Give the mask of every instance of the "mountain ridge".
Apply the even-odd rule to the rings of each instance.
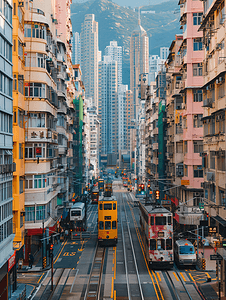
[[[99,48],[103,54],[104,49],[112,40],[116,40],[119,46],[123,47],[123,84],[129,84],[129,51],[130,37],[134,29],[137,25],[138,19],[138,10],[125,7],[123,7],[109,0],[90,0],[83,3],[73,3],[71,6],[71,16],[73,32],[81,32],[81,23],[83,23],[85,14],[95,14],[95,19],[98,23],[99,33]],[[146,31],[149,38],[149,49],[150,55],[157,54],[159,55],[159,48],[165,46],[170,46],[171,42],[175,37],[175,33],[180,33],[179,26],[179,14],[177,14],[178,2],[177,0],[171,0],[160,4],[143,6],[141,9],[141,22],[142,26]],[[155,11],[155,13],[150,13],[144,14],[143,11]]]

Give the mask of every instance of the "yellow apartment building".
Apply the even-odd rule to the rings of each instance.
[[[13,0],[13,50],[12,54],[13,70],[13,159],[16,164],[16,169],[13,175],[13,227],[15,235],[14,242],[14,250],[22,250],[24,243],[24,229],[25,231],[24,223],[25,211],[24,206],[25,196],[24,187],[25,165],[24,155],[25,143],[25,132],[24,113],[25,109],[24,92],[24,17],[24,6],[17,0]],[[20,253],[21,257],[22,253]]]

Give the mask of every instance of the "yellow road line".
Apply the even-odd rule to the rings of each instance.
[[[115,253],[114,251],[115,255],[115,259],[114,270],[114,279],[116,279],[116,247],[114,247]]]
[[[179,279],[176,273],[174,271],[173,273],[177,281],[179,281]]]
[[[189,275],[193,282],[194,281],[195,281],[192,275],[191,274],[190,272]]]
[[[41,277],[39,279],[37,283],[39,283],[40,282],[42,278],[45,273],[43,273]]]
[[[184,281],[186,281],[186,280],[182,272],[180,272],[180,274]]]
[[[161,281],[161,278],[159,272],[156,272],[156,273],[158,277],[159,281]]]
[[[155,292],[158,300],[160,299],[154,282],[153,278],[148,266],[145,254],[144,253],[143,247],[144,247],[140,234],[138,230],[137,223],[135,219],[134,214],[131,207],[128,202],[127,202],[130,208],[133,220],[135,226],[136,232],[138,238],[139,244],[140,244],[144,259],[149,275],[152,281]],[[157,279],[152,269],[153,275],[155,277],[156,283],[159,289],[160,294],[162,299],[164,300],[164,298],[161,290]]]
[[[112,280],[111,293],[111,298],[113,298],[114,286],[114,278],[112,276]]]
[[[114,290],[114,300],[116,300],[116,290]]]
[[[64,248],[67,243],[67,241],[66,241],[63,246],[59,254],[54,263],[55,264],[62,252]]]

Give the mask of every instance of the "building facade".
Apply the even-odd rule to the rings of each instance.
[[[88,98],[92,97],[94,101],[96,107],[98,103],[98,63],[100,56],[98,45],[98,22],[95,21],[95,15],[91,14],[86,14],[84,21],[81,26],[81,33],[80,37],[81,41],[81,70],[82,68],[84,86],[86,87],[86,95]]]
[[[117,96],[118,86],[117,77],[117,61],[112,60],[110,56],[104,56],[104,60],[99,63],[99,101],[98,108],[100,119],[100,155],[112,154],[118,152],[118,115]]]
[[[15,201],[13,204],[13,171],[16,171],[13,167],[13,99],[12,95],[13,85],[12,54],[13,35],[12,18],[12,1],[4,1],[0,7],[0,18],[2,26],[0,28],[0,41],[1,45],[0,54],[1,59],[0,70],[1,81],[0,86],[0,156],[0,210],[1,214],[0,227],[0,297],[3,299],[8,299],[8,294],[10,297],[16,286],[15,254],[13,248],[13,241],[15,236],[13,232],[13,208]],[[12,257],[13,267],[12,270],[8,264]],[[22,181],[21,188],[23,191],[23,185],[24,181]],[[18,207],[14,211],[19,211]]]
[[[81,47],[80,34],[78,32],[74,32],[73,34],[72,41],[72,63],[75,64],[80,64],[81,66]]]
[[[105,47],[105,56],[110,56],[112,60],[117,61],[118,67],[118,85],[121,84],[122,84],[122,47],[117,45],[117,41],[110,41],[110,45]]]
[[[138,94],[139,86],[138,88],[139,82],[139,78],[140,74],[147,73],[148,73],[149,69],[149,39],[146,32],[142,26],[140,24],[140,18],[138,21],[138,25],[133,31],[130,40],[130,90],[132,91],[133,95],[133,104],[134,116],[136,117],[138,110],[139,101]]]

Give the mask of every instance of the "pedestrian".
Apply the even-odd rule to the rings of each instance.
[[[32,254],[30,252],[29,254],[29,268],[33,268],[32,267],[34,261],[34,258]]]
[[[68,238],[68,230],[66,228],[65,233],[66,241]]]

